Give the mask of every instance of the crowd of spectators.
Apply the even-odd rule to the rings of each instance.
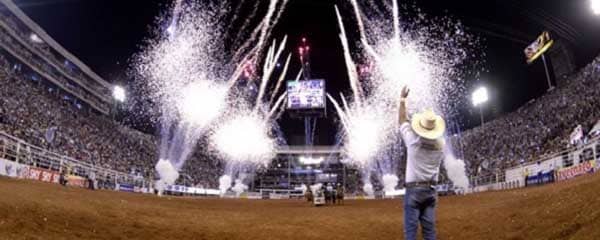
[[[154,177],[154,164],[157,159],[157,138],[118,124],[107,116],[88,112],[79,102],[83,100],[107,110],[107,105],[100,98],[111,95],[107,89],[86,76],[51,48],[10,12],[5,9],[0,9],[0,52],[0,93],[3,97],[0,101],[0,130],[5,131],[34,145],[80,160],[108,168],[141,176],[150,179]],[[220,167],[218,161],[209,161],[209,157],[198,151],[193,153],[187,164],[183,166],[179,183],[190,185],[216,186]],[[102,96],[97,96],[92,93],[97,91]],[[72,79],[76,79],[80,82],[76,83]],[[68,94],[63,90],[68,90]]]
[[[22,58],[27,59],[26,62],[34,67],[44,71],[44,73],[49,75],[63,87],[80,98],[90,102],[105,109],[109,109],[107,105],[101,98],[110,99],[110,92],[108,88],[104,87],[82,74],[80,70],[67,63],[66,59],[62,58],[59,59],[60,54],[55,54],[46,42],[33,40],[31,38],[40,38],[34,34],[15,17],[7,11],[0,9],[0,17],[3,21],[0,21],[0,43],[12,50]],[[73,79],[77,79],[80,83],[74,84]],[[93,89],[93,91],[87,91],[83,88]],[[99,94],[101,95],[94,94],[94,92]]]
[[[129,173],[133,167],[135,174],[143,173],[147,174],[149,169],[156,158],[155,139],[152,137],[122,126],[107,118],[85,110],[67,98],[58,94],[56,88],[50,87],[38,80],[26,79],[25,75],[21,74],[14,70],[4,57],[0,57],[0,95],[1,130],[26,141],[31,144],[83,161],[107,168]]]
[[[123,172],[149,179],[154,178],[154,165],[158,159],[157,152],[158,138],[119,124],[108,116],[90,111],[62,92],[55,86],[41,78],[34,77],[27,68],[8,60],[11,57],[5,56],[0,50],[0,119],[0,130],[36,146],[82,161],[88,162],[98,166]],[[221,167],[219,161],[213,161],[201,151],[195,151],[183,168],[178,183],[208,187],[216,187]]]
[[[481,175],[492,174],[499,170],[514,166],[524,162],[538,160],[546,155],[556,153],[571,147],[569,141],[571,133],[575,127],[579,125],[583,126],[584,132],[588,132],[600,118],[600,57],[598,57],[575,74],[567,77],[565,85],[556,87],[542,96],[531,101],[515,111],[485,123],[484,127],[477,127],[462,133],[460,137],[454,137],[450,140],[455,149],[461,149],[470,175]]]

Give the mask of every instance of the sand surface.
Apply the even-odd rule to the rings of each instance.
[[[314,207],[300,200],[238,200],[167,197],[108,191],[92,191],[38,182],[0,178],[0,239],[230,239],[402,239],[402,209],[401,200],[364,200],[346,201],[343,206]],[[556,184],[525,189],[493,192],[451,197],[441,197],[437,211],[437,228],[440,239],[600,239],[600,173]]]

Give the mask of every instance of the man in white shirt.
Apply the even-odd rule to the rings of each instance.
[[[416,240],[418,225],[421,224],[422,230],[422,234],[425,240],[431,240],[436,239],[435,218],[435,208],[437,201],[437,193],[434,186],[437,184],[440,166],[445,156],[443,151],[444,143],[443,137],[445,130],[445,123],[442,117],[430,110],[426,110],[420,113],[414,114],[409,123],[406,108],[406,101],[409,91],[406,86],[402,89],[399,107],[399,119],[401,135],[404,142],[407,148],[407,159],[405,179],[406,192],[404,198],[404,232],[406,240]]]

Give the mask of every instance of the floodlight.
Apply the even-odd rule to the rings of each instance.
[[[488,93],[486,88],[484,87],[480,87],[474,91],[472,95],[472,102],[474,106],[477,106],[481,104],[486,102],[488,99]]]
[[[44,42],[37,34],[33,33],[31,33],[29,37],[32,42],[37,43],[42,43]]]
[[[591,8],[594,13],[594,14],[599,15],[600,15],[600,0],[591,0]]]
[[[120,102],[124,102],[126,97],[126,93],[124,88],[120,86],[114,86],[113,91],[113,96],[115,99],[116,100]]]

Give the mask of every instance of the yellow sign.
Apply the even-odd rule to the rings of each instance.
[[[528,64],[530,64],[538,58],[544,53],[552,46],[554,42],[550,37],[549,33],[545,30],[537,39],[537,40],[530,44],[524,51],[527,61]]]

